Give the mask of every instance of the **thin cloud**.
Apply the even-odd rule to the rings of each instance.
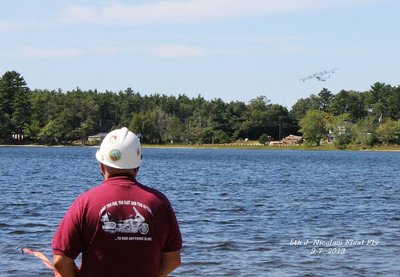
[[[19,31],[29,29],[41,28],[42,25],[32,21],[0,21],[0,31]]]
[[[0,31],[10,30],[12,28],[12,24],[8,22],[4,21],[0,21]]]
[[[302,46],[298,45],[297,40],[298,42],[299,38],[295,36],[282,36],[280,37],[273,37],[263,38],[259,41],[264,45],[265,45],[270,49],[271,49],[275,52],[285,53],[292,54],[305,53],[310,51],[311,50]]]
[[[208,49],[199,47],[176,43],[170,43],[150,44],[143,43],[139,44],[135,44],[134,46],[122,46],[118,45],[96,46],[92,48],[93,53],[102,56],[112,56],[121,54],[126,55],[126,54],[137,55],[148,55],[157,57],[168,58],[186,58],[203,56],[207,54],[210,54]]]
[[[150,53],[160,57],[174,58],[178,58],[197,57],[204,55],[205,53],[204,49],[199,48],[180,44],[160,44],[160,45],[153,47],[149,48]]]
[[[81,51],[76,49],[70,49],[66,48],[62,49],[38,48],[34,48],[29,46],[21,45],[17,47],[9,54],[12,56],[20,58],[36,59],[59,58],[66,58],[75,57],[81,55]]]
[[[192,45],[172,42],[168,43],[154,44],[136,44],[133,46],[114,46],[110,45],[106,46],[98,46],[93,47],[92,51],[97,54],[103,56],[107,56],[123,54],[143,54],[157,57],[178,59],[187,58],[213,56],[242,56],[257,55],[269,53],[293,54],[304,53],[311,50],[298,45],[295,41],[299,38],[289,36],[285,37],[253,38],[242,38],[240,45],[235,45],[234,41],[231,45],[219,46],[215,43],[214,46],[206,46]]]
[[[102,56],[112,56],[122,54],[133,54],[140,55],[144,54],[158,57],[179,58],[193,57],[203,55],[206,53],[205,50],[200,48],[181,44],[169,43],[164,43],[159,45],[149,44],[137,44],[132,47],[106,46],[97,46],[92,49],[95,54]]]
[[[97,46],[93,48],[94,53],[101,55],[113,55],[123,53],[130,52],[133,50],[126,48],[119,47],[113,46]]]
[[[68,22],[83,22],[97,24],[146,24],[169,23],[180,23],[203,22],[215,21],[246,16],[259,16],[298,13],[307,11],[333,9],[357,5],[365,5],[382,1],[382,0],[285,0],[275,1],[277,0],[189,0],[185,1],[179,0],[173,0],[169,1],[160,1],[135,5],[131,5],[114,3],[105,6],[99,7],[75,5],[69,6],[62,19]]]

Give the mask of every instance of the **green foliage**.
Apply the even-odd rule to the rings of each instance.
[[[301,127],[300,131],[303,135],[304,140],[306,144],[310,146],[319,146],[322,138],[326,135],[328,131],[327,126],[328,118],[328,114],[322,111],[316,110],[309,110],[304,117],[300,122],[300,127]]]
[[[51,120],[40,130],[39,135],[42,141],[49,143],[57,143],[64,135],[64,131],[63,124],[60,120],[56,119],[57,120]]]
[[[356,123],[356,125],[353,130],[354,130],[354,137],[355,143],[360,144],[361,144],[367,147],[371,147],[375,145],[378,141],[375,130],[376,130],[377,126],[377,124],[372,116],[368,116],[368,117],[363,118]]]
[[[265,96],[261,96],[251,100],[244,114],[244,119],[240,127],[239,136],[251,139],[252,140],[257,140],[264,133],[272,134],[270,135],[277,139],[281,138],[283,134],[289,134],[289,132],[297,132],[297,123],[294,131],[293,128],[295,120],[290,116],[288,110],[280,104],[270,104],[270,101]]]
[[[334,144],[337,149],[342,149],[342,150],[347,148],[347,146],[350,142],[350,140],[349,136],[348,136],[344,134],[336,136],[335,136],[334,140]]]
[[[318,110],[318,106],[311,96],[310,98],[306,98],[304,99],[302,98],[297,101],[292,107],[291,111],[290,112],[291,115],[295,120],[300,121],[306,114],[308,110],[314,110],[312,109]]]
[[[354,131],[354,125],[351,121],[350,123],[350,117],[349,115],[345,113],[338,116],[330,116],[328,121],[327,122],[327,126],[334,138],[334,144],[336,148],[341,149],[346,149],[347,145],[348,145],[353,141]]]
[[[338,116],[342,114],[346,114],[349,116],[349,120],[354,123],[363,118],[368,114],[365,107],[365,98],[362,94],[352,91],[348,91],[342,90],[335,96],[330,105],[329,110],[334,116]]]
[[[212,139],[212,143],[217,144],[221,144],[230,142],[228,135],[224,131],[220,130],[215,130]]]
[[[265,145],[268,143],[269,143],[270,139],[268,135],[266,134],[262,134],[259,139],[260,140],[258,140],[260,144]]]
[[[334,98],[333,93],[328,90],[325,88],[323,88],[321,92],[318,94],[319,102],[319,110],[326,112],[328,112],[330,106],[333,98]]]
[[[281,105],[272,103],[266,96],[259,96],[246,103],[238,101],[226,103],[221,99],[205,100],[201,95],[191,99],[185,95],[171,96],[156,94],[144,96],[130,88],[117,93],[109,91],[101,92],[94,90],[83,91],[79,88],[69,91],[30,90],[21,75],[14,71],[8,71],[0,79],[0,143],[16,143],[16,136],[28,142],[63,143],[84,142],[89,135],[107,132],[117,127],[128,126],[131,131],[142,134],[143,143],[182,143],[193,144],[197,143],[216,144],[230,142],[247,138],[265,143],[270,139],[277,140],[289,135],[302,133],[307,144],[317,146],[330,130],[334,133],[336,147],[343,148],[352,143],[370,146],[380,142],[387,144],[399,142],[397,122],[400,118],[400,87],[395,87],[381,83],[375,83],[367,92],[341,91],[335,95],[325,88],[315,95],[297,101],[290,111]]]
[[[385,144],[400,144],[400,120],[396,121],[389,119],[378,127],[376,130],[377,136],[379,140]]]
[[[212,138],[213,140],[214,133],[213,129],[208,127],[208,128],[203,129],[201,133],[200,140],[199,138],[199,143],[208,144],[212,143]]]
[[[6,72],[0,79],[0,139],[7,141],[12,141],[12,134],[23,135],[24,128],[27,128],[30,123],[31,107],[30,108],[29,97],[30,91],[23,77],[18,73],[14,71]]]

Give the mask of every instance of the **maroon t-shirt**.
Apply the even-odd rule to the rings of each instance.
[[[158,272],[162,253],[180,250],[182,246],[182,240],[178,224],[173,210],[167,198],[160,192],[142,185],[127,177],[113,177],[104,181],[98,186],[80,195],[72,204],[59,226],[52,243],[53,254],[66,256],[75,259],[82,252],[82,263],[79,276],[158,276]]]

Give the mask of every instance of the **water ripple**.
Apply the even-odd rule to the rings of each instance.
[[[400,181],[398,177],[399,153],[345,152],[210,150],[176,149],[143,149],[145,160],[140,171],[139,181],[162,191],[168,196],[177,214],[184,240],[182,252],[182,266],[175,271],[174,276],[331,276],[400,276],[400,215]],[[0,184],[2,191],[0,198],[2,205],[0,212],[0,260],[1,276],[51,276],[51,272],[33,257],[19,253],[18,248],[26,246],[43,251],[46,255],[51,256],[50,243],[54,232],[61,218],[75,197],[100,181],[97,164],[94,158],[95,148],[36,148],[15,147],[0,149]],[[312,253],[321,249],[325,251],[333,247],[313,245],[314,240],[328,241],[333,240],[342,241],[345,254]],[[352,240],[375,240],[380,242],[376,247],[363,245],[343,245]],[[295,240],[299,240],[301,245],[295,245]]]

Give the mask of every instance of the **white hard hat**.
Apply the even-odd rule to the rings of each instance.
[[[99,162],[105,165],[113,168],[122,169],[131,169],[139,167],[141,165],[142,161],[141,147],[139,139],[135,134],[131,132],[125,127],[114,130],[108,133],[101,144],[100,149],[96,152],[96,157]]]

